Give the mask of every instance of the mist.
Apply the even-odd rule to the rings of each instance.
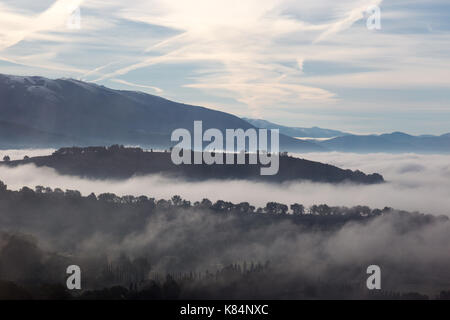
[[[331,164],[345,169],[360,170],[366,173],[378,172],[384,176],[386,183],[374,185],[334,184],[305,182],[307,181],[276,184],[239,180],[225,181],[213,180],[197,182],[170,179],[157,175],[134,177],[123,181],[105,180],[93,180],[76,177],[59,175],[55,170],[48,168],[36,168],[33,164],[12,168],[0,166],[0,178],[12,189],[17,190],[24,186],[33,187],[40,185],[56,188],[78,190],[84,195],[110,192],[119,195],[145,195],[150,197],[167,199],[176,194],[191,201],[199,201],[205,197],[212,201],[221,200],[231,201],[236,203],[246,201],[256,206],[263,206],[269,201],[275,201],[287,204],[301,203],[307,206],[324,203],[333,206],[345,206],[364,205],[381,208],[388,206],[401,210],[416,211],[438,215],[450,215],[450,155],[386,154],[355,154],[332,152],[334,153],[312,153],[295,156]]]
[[[20,283],[30,272],[32,263],[41,265],[42,274],[33,273],[38,278],[57,280],[64,275],[63,267],[72,263],[82,266],[89,288],[101,288],[115,283],[101,280],[106,266],[144,257],[151,263],[151,274],[216,271],[230,264],[254,263],[271,264],[268,272],[256,278],[264,297],[279,298],[289,291],[287,298],[312,298],[305,288],[311,284],[326,290],[318,296],[329,297],[332,291],[339,297],[342,292],[341,285],[349,285],[356,289],[364,286],[367,266],[373,264],[380,265],[383,271],[383,290],[412,291],[433,295],[450,288],[450,256],[448,250],[450,239],[450,220],[415,213],[405,213],[395,209],[442,215],[450,215],[450,155],[415,155],[319,153],[298,156],[368,173],[377,172],[384,175],[386,183],[374,185],[334,184],[303,182],[276,184],[236,180],[195,182],[169,179],[158,175],[135,177],[125,180],[94,180],[58,174],[55,170],[29,164],[13,168],[0,165],[0,179],[7,184],[9,190],[20,190],[24,185],[33,188],[38,185],[79,191],[86,196],[93,192],[97,195],[108,192],[118,195],[146,195],[157,199],[169,199],[176,194],[193,202],[208,198],[212,201],[223,200],[236,203],[246,202],[263,208],[269,200],[287,204],[300,203],[306,206],[323,203],[332,206],[346,206],[367,205],[373,208],[393,207],[384,214],[364,220],[342,220],[338,223],[327,217],[312,225],[301,217],[297,221],[288,215],[283,216],[228,214],[196,206],[187,209],[181,207],[158,205],[152,209],[143,204],[110,203],[49,193],[34,197],[24,192],[14,195],[5,193],[0,216],[0,262],[0,276]],[[235,297],[247,298],[254,297],[244,285],[244,289],[234,290]],[[361,297],[361,292],[348,291],[346,297]],[[17,235],[34,239],[17,243]],[[225,286],[235,279],[227,278]]]
[[[10,157],[10,160],[21,160],[26,156],[30,157],[43,156],[49,155],[55,151],[55,149],[47,148],[49,149],[14,149],[0,150],[0,159],[3,159],[3,157],[8,156]]]
[[[83,199],[62,199],[50,194],[46,196],[29,197],[27,201],[14,195],[2,200],[11,208],[6,210],[2,204],[0,219],[1,231],[6,232],[0,239],[0,278],[19,282],[29,280],[31,272],[34,282],[49,279],[56,281],[64,275],[64,266],[75,264],[81,266],[84,276],[84,285],[89,289],[119,284],[128,285],[127,279],[113,283],[102,277],[110,264],[121,270],[138,259],[145,258],[152,266],[147,276],[195,272],[215,272],[229,265],[260,264],[271,266],[264,273],[256,275],[259,288],[258,294],[273,298],[287,297],[291,299],[305,297],[304,288],[311,285],[326,290],[318,296],[326,297],[333,293],[342,298],[361,297],[364,291],[342,291],[342,286],[364,288],[367,266],[374,264],[381,266],[383,274],[383,290],[406,292],[412,291],[434,295],[450,288],[450,256],[447,248],[450,238],[450,220],[392,210],[374,218],[335,224],[325,216],[315,225],[301,223],[303,217],[297,222],[289,216],[257,214],[231,214],[198,207],[187,208],[159,206],[149,211],[136,206]],[[233,295],[242,298],[253,297],[244,283],[244,290],[233,290]],[[228,286],[238,280],[227,276],[223,285]],[[32,240],[22,240],[19,235],[32,235]],[[213,281],[213,286],[220,287],[220,282]],[[25,205],[16,206],[16,200]]]

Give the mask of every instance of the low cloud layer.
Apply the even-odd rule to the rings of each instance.
[[[27,205],[17,206],[17,197],[9,197],[0,216],[0,231],[33,235],[43,249],[62,254],[73,263],[79,264],[94,278],[109,261],[117,262],[123,254],[132,258],[147,257],[152,265],[151,273],[215,270],[228,264],[247,262],[271,262],[271,273],[264,278],[267,292],[282,298],[284,292],[289,292],[289,298],[304,297],[298,287],[309,283],[348,284],[358,288],[364,288],[367,265],[379,264],[383,271],[383,290],[417,291],[433,295],[450,288],[448,244],[450,240],[450,221],[394,211],[363,222],[351,222],[332,228],[318,228],[294,223],[289,219],[264,219],[255,214],[245,217],[195,209],[158,209],[151,212],[99,204],[95,206],[88,202],[56,201],[50,206],[44,201],[31,202]],[[220,199],[236,202],[246,201],[261,207],[270,200],[289,204],[297,202],[307,205],[323,203],[330,205],[365,205],[382,208],[386,206],[413,211],[450,215],[450,178],[450,156],[405,154],[401,155],[376,154],[366,155],[334,153],[307,154],[306,158],[334,164],[344,168],[360,169],[368,173],[381,172],[388,183],[368,186],[337,185],[302,182],[281,185],[243,181],[219,181],[197,182],[175,181],[159,176],[136,177],[123,181],[99,181],[59,175],[52,169],[28,165],[15,168],[0,167],[0,177],[11,189],[39,185],[80,190],[83,194],[113,192],[119,195],[146,195],[157,198],[170,198],[174,193],[193,201],[207,197],[213,201]],[[11,253],[18,259],[24,256],[17,246],[4,251],[5,243],[0,242],[0,249],[7,264],[2,267],[7,279],[15,279],[16,270],[30,265],[11,258]],[[44,265],[48,273],[60,274],[51,267]]]
[[[368,173],[377,172],[383,174],[387,184],[365,186],[346,184],[335,185],[319,183],[303,182],[288,183],[280,185],[259,182],[239,181],[218,181],[196,182],[176,181],[159,176],[136,177],[122,181],[89,180],[76,177],[63,176],[48,168],[37,168],[32,165],[10,168],[0,166],[0,178],[12,189],[19,189],[24,186],[33,187],[38,185],[80,190],[82,194],[111,192],[120,195],[145,195],[157,198],[169,198],[176,194],[194,202],[206,197],[213,201],[220,199],[235,202],[247,201],[257,206],[263,206],[269,201],[276,201],[288,204],[296,202],[306,205],[325,203],[329,205],[343,205],[347,206],[360,205],[382,208],[386,206],[409,211],[417,211],[439,215],[450,215],[450,156],[446,155],[388,154],[355,154],[332,152],[334,153],[312,153],[301,156],[307,159],[319,161],[354,170],[358,169]],[[9,151],[3,151],[6,155]]]
[[[49,155],[55,151],[55,149],[49,149],[16,149],[4,150],[0,150],[0,159],[4,159],[2,157],[9,156],[11,160],[22,160],[25,156],[32,157]]]

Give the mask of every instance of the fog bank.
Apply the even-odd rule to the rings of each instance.
[[[80,190],[82,194],[111,192],[120,195],[144,195],[157,198],[168,198],[177,194],[188,200],[197,201],[206,198],[215,201],[220,199],[235,202],[247,201],[257,206],[264,206],[269,200],[289,204],[297,202],[306,205],[325,203],[331,206],[345,206],[364,205],[381,208],[386,206],[409,211],[420,211],[426,213],[450,215],[450,155],[386,154],[356,154],[332,152],[333,153],[312,153],[296,156],[327,163],[354,170],[358,169],[366,173],[378,172],[382,174],[387,182],[383,184],[366,186],[347,184],[336,185],[320,183],[303,182],[285,183],[280,185],[260,182],[238,181],[222,181],[188,182],[181,180],[174,180],[155,175],[151,176],[135,177],[122,181],[108,181],[92,180],[60,175],[50,168],[37,168],[32,165],[10,168],[0,166],[0,178],[12,189],[19,189],[23,186],[33,187],[39,185],[55,188]]]

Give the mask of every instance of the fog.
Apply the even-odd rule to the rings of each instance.
[[[296,156],[327,163],[354,170],[358,169],[366,173],[378,172],[382,174],[387,182],[383,184],[366,186],[347,184],[334,185],[321,183],[301,182],[287,183],[279,185],[260,182],[238,181],[216,181],[196,182],[176,181],[159,176],[134,177],[123,181],[110,181],[92,180],[60,175],[50,168],[36,168],[32,164],[11,169],[0,165],[0,180],[4,181],[10,189],[19,189],[24,186],[33,187],[39,185],[55,188],[79,190],[82,194],[111,192],[120,195],[145,195],[156,198],[169,198],[176,194],[195,202],[207,197],[213,201],[221,199],[237,203],[246,201],[256,206],[264,206],[269,200],[289,204],[297,202],[307,205],[326,203],[331,206],[341,206],[366,205],[379,208],[387,206],[402,210],[417,211],[439,215],[450,215],[450,155],[386,154],[356,154],[332,152],[333,153],[312,153]],[[48,150],[33,150],[37,154],[45,154]],[[3,151],[4,154],[19,154],[13,152]]]
[[[93,237],[83,240],[79,248],[83,254],[93,255],[102,252],[117,257],[122,252],[135,257],[150,252],[154,259],[153,272],[200,270],[214,270],[228,264],[249,261],[261,262],[270,261],[279,275],[271,285],[275,291],[288,284],[293,276],[296,280],[300,277],[314,281],[342,281],[354,284],[363,284],[366,276],[365,268],[372,264],[380,265],[383,269],[383,288],[387,290],[418,291],[426,293],[433,293],[450,288],[450,256],[447,251],[450,240],[450,221],[444,221],[415,226],[409,217],[394,214],[376,218],[368,224],[350,223],[338,230],[330,232],[304,229],[288,221],[259,225],[248,225],[237,217],[223,218],[199,212],[182,212],[174,219],[160,214],[150,219],[143,231],[130,233],[119,241],[111,234],[96,233]]]
[[[3,159],[4,156],[9,156],[11,161],[12,160],[22,160],[25,156],[32,157],[49,155],[55,151],[55,149],[49,149],[51,148],[47,149],[18,149],[0,150],[0,159]]]
[[[0,237],[0,277],[20,282],[31,274],[38,278],[57,280],[64,275],[64,266],[75,264],[82,266],[84,283],[88,289],[112,284],[100,277],[109,262],[120,267],[123,255],[133,259],[144,257],[151,263],[151,273],[163,275],[167,273],[215,271],[227,265],[246,262],[264,263],[270,261],[270,272],[258,278],[260,291],[270,297],[281,298],[286,293],[288,298],[303,297],[301,288],[310,283],[331,291],[334,284],[350,285],[356,288],[364,288],[367,266],[374,264],[381,266],[383,274],[382,289],[407,292],[414,291],[434,295],[450,288],[450,258],[448,247],[450,240],[450,220],[428,220],[420,216],[391,212],[364,222],[349,222],[336,228],[328,226],[325,218],[322,227],[310,227],[294,223],[286,217],[274,216],[270,220],[255,213],[249,216],[230,215],[202,209],[157,209],[142,216],[134,210],[100,204],[96,207],[88,203],[67,201],[56,206],[50,206],[40,199],[22,208],[11,207],[0,215],[0,230],[34,236],[33,242],[45,251],[37,252],[34,245],[16,244],[18,238]],[[43,252],[58,252],[63,258],[52,257]],[[351,292],[338,292],[343,297],[352,297]],[[244,292],[235,291],[233,293],[248,298]],[[32,271],[38,265],[40,273]]]
[[[365,287],[366,267],[372,264],[381,265],[383,272],[383,290],[416,291],[432,295],[450,288],[450,257],[448,247],[450,240],[450,221],[394,212],[373,218],[365,222],[351,221],[337,227],[329,227],[327,220],[323,220],[322,229],[294,223],[286,218],[263,219],[256,214],[248,216],[226,215],[208,209],[157,208],[151,212],[119,206],[115,207],[99,202],[95,205],[90,202],[48,202],[29,199],[29,203],[12,196],[0,216],[0,230],[34,236],[42,250],[64,254],[65,260],[54,264],[78,263],[90,278],[86,280],[89,287],[109,262],[119,261],[122,254],[132,258],[145,257],[149,259],[154,273],[216,270],[228,264],[247,262],[271,262],[270,274],[258,279],[263,282],[261,291],[285,298],[305,297],[297,286],[310,282],[316,284],[349,284],[358,288]],[[159,199],[167,199],[177,194],[188,200],[196,201],[206,197],[213,201],[220,199],[236,203],[246,201],[257,206],[264,206],[269,200],[284,203],[320,204],[353,206],[364,205],[381,208],[388,206],[398,209],[450,215],[450,156],[439,155],[318,153],[306,155],[302,157],[368,173],[377,172],[384,175],[387,183],[367,186],[347,184],[338,185],[304,182],[289,183],[281,185],[243,181],[223,181],[189,182],[156,176],[135,177],[122,181],[92,180],[60,175],[50,168],[36,168],[33,164],[10,169],[0,165],[0,179],[6,183],[9,189],[40,185],[56,188],[80,190],[83,194],[112,192],[118,195],[145,195]],[[0,238],[0,269],[4,278],[19,281],[29,273],[29,262],[23,263],[23,245],[4,250],[9,240]],[[60,275],[61,270],[45,264],[45,276]],[[101,286],[111,284],[102,280],[94,285]],[[43,261],[40,253],[34,253],[37,261]],[[241,297],[249,297],[244,291]]]

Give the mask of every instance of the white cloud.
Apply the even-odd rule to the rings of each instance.
[[[66,23],[75,8],[79,7],[83,2],[83,0],[58,0],[45,11],[37,15],[26,15],[15,12],[10,8],[0,4],[0,50],[13,46],[23,40],[40,32],[49,31],[55,31],[66,25]]]
[[[285,121],[303,121],[301,110],[348,109],[351,105],[353,111],[379,112],[377,105],[393,110],[416,102],[410,99],[380,95],[380,101],[363,101],[341,91],[356,89],[391,90],[417,89],[430,90],[449,88],[450,78],[445,72],[449,65],[448,56],[443,53],[450,43],[448,32],[436,25],[431,32],[427,26],[435,17],[404,2],[395,6],[388,1],[372,0],[319,0],[311,2],[288,0],[239,1],[203,0],[184,1],[180,0],[139,0],[130,2],[94,0],[81,3],[82,29],[76,31],[65,28],[67,5],[82,2],[59,0],[45,10],[25,11],[25,2],[0,4],[0,55],[5,60],[13,61],[21,66],[5,66],[9,73],[41,70],[40,75],[74,77],[106,84],[112,79],[163,89],[165,96],[180,101],[202,101],[224,111],[235,110],[238,115],[266,117],[282,112]],[[367,6],[382,4],[382,31],[368,31],[364,22]],[[326,68],[330,64],[346,70],[340,73]],[[420,20],[424,25],[423,32],[416,32]],[[431,93],[423,93],[432,100],[440,97]],[[161,76],[152,74],[153,70],[164,70]],[[174,76],[174,69],[179,66],[182,71]],[[436,101],[421,104],[424,109]],[[177,77],[175,82],[167,80]]]
[[[150,89],[154,91],[159,94],[163,92],[163,90],[157,87],[153,86],[138,84],[129,82],[124,80],[118,79],[111,79],[111,81],[118,83],[123,84],[127,86],[138,88]]]
[[[295,67],[288,67],[284,63],[288,61],[294,62],[303,61],[301,47],[278,43],[281,38],[295,32],[327,32],[331,34],[350,26],[348,14],[345,13],[341,23],[339,19],[331,24],[312,24],[288,17],[282,10],[284,2],[271,0],[259,1],[214,1],[196,0],[188,3],[181,1],[167,1],[137,2],[136,6],[123,8],[121,14],[123,18],[164,26],[178,30],[182,33],[160,43],[152,48],[164,51],[159,55],[146,58],[141,61],[98,78],[101,80],[126,74],[137,69],[158,64],[206,61],[218,63],[208,76],[200,75],[184,87],[229,92],[231,97],[247,105],[252,109],[288,103],[292,104],[301,101],[334,101],[335,94],[321,88],[301,84],[301,70]],[[350,15],[352,23],[357,20],[351,10]]]
[[[243,181],[215,181],[197,182],[169,179],[159,176],[150,176],[136,177],[122,181],[91,180],[59,175],[53,169],[36,167],[29,165],[12,169],[0,166],[0,177],[10,188],[19,189],[25,185],[31,187],[42,185],[67,189],[79,189],[85,196],[92,192],[98,193],[111,192],[121,195],[134,194],[167,199],[177,194],[191,201],[198,201],[206,197],[214,201],[221,199],[231,201],[236,203],[246,201],[258,206],[264,206],[269,200],[289,204],[297,202],[309,206],[314,204],[343,205],[347,206],[367,205],[373,208],[382,208],[389,206],[400,210],[419,211],[425,213],[450,215],[450,156],[446,155],[388,154],[355,154],[334,152],[332,153],[309,153],[300,156],[308,159],[332,164],[340,167],[354,170],[359,169],[366,173],[378,172],[384,175],[386,183],[366,186],[347,184],[338,185],[304,182],[285,183],[281,185]],[[16,154],[16,152],[4,151],[0,154]],[[16,156],[11,158],[21,158],[23,153]],[[242,190],[252,190],[252,192],[242,192]],[[24,153],[31,154],[31,150]]]

